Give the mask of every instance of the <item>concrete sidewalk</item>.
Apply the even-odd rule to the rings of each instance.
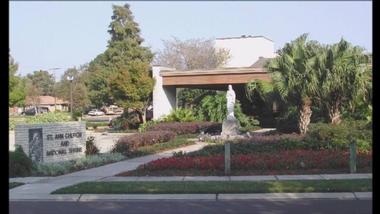
[[[55,177],[41,177],[19,178],[10,179],[10,182],[23,182],[27,184],[9,190],[10,200],[17,199],[28,199],[49,198],[51,192],[60,188],[76,184],[87,181],[95,181],[107,177],[111,177],[119,173],[136,169],[138,166],[160,158],[168,157],[172,156],[173,152],[177,152],[181,151],[186,152],[190,152],[199,150],[207,144],[199,142],[193,145],[167,151],[160,153],[127,160],[110,164],[95,168],[93,168]]]
[[[105,181],[111,181],[109,182],[116,181],[271,181],[302,180],[328,180],[351,179],[372,179],[372,173],[359,173],[357,174],[326,174],[304,175],[278,175],[246,176],[142,176],[138,177],[130,176],[126,177],[118,176],[107,177],[97,180],[98,182]]]
[[[306,199],[332,199],[365,200],[372,199],[372,192],[342,192],[338,193],[268,193],[246,194],[75,194],[47,195],[35,197],[19,197],[10,199],[10,201],[73,201],[78,202],[101,201],[113,201],[146,200],[212,200],[216,201],[227,200],[250,200],[254,199],[269,200],[283,200]]]
[[[161,177],[121,177],[111,176],[107,177],[97,176],[88,176],[86,173],[78,176],[66,176],[60,179],[56,178],[48,178],[39,180],[36,177],[34,182],[20,186],[10,190],[10,201],[36,200],[47,201],[82,201],[125,200],[170,200],[174,199],[189,200],[233,200],[256,199],[266,199],[270,200],[285,199],[298,199],[305,198],[310,199],[314,198],[323,199],[329,198],[340,199],[372,199],[372,192],[362,192],[330,193],[271,193],[249,194],[58,194],[50,195],[50,193],[56,189],[86,181],[106,181],[110,182],[119,181],[269,181],[277,180],[281,181],[290,180],[313,180],[366,179],[372,179],[372,174],[331,174],[309,175],[289,175],[267,176],[183,176]],[[22,180],[18,179],[19,183]],[[13,181],[17,181],[15,178]]]

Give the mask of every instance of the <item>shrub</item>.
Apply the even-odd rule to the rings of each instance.
[[[82,116],[82,112],[83,114],[82,110],[74,110],[73,113],[73,120],[77,121],[79,117],[80,119]]]
[[[196,116],[195,118],[193,111],[191,109],[181,108],[177,108],[168,115],[163,118],[162,121],[165,122],[192,122],[196,120]]]
[[[118,152],[123,154],[127,154],[135,150],[139,147],[161,143],[167,142],[175,138],[176,134],[170,131],[166,131],[162,130],[164,131],[151,131],[143,133],[139,133],[128,136],[127,136],[120,138],[113,149],[113,152]]]
[[[295,108],[291,108],[287,114],[285,116],[277,118],[276,121],[276,129],[278,132],[287,133],[294,133],[298,132],[298,121],[297,110],[296,112]]]
[[[276,152],[285,150],[300,149],[310,149],[306,143],[301,140],[303,140],[303,136],[295,134],[282,134],[280,135],[271,135],[267,136],[265,135],[261,135],[253,136],[247,139],[236,140],[231,143],[231,155],[249,154],[267,152]],[[201,156],[220,155],[224,154],[224,144],[218,144],[214,145],[209,145],[198,151],[193,152],[189,153],[189,156]]]
[[[38,176],[55,176],[69,173],[74,171],[86,169],[95,167],[110,163],[116,162],[125,159],[123,155],[119,153],[106,153],[102,154],[92,155],[81,158],[75,160],[58,162],[54,163],[39,163],[34,165],[33,175]]]
[[[145,132],[148,128],[161,122],[160,120],[151,120],[149,121],[144,122],[146,123],[140,124],[140,125],[138,129],[139,132]]]
[[[129,112],[125,111],[121,116],[116,118],[111,121],[111,126],[113,129],[120,130],[132,129],[136,129],[139,127],[140,123],[139,116],[137,112]]]
[[[175,122],[171,123],[159,123],[151,126],[146,129],[149,131],[172,131],[176,133],[177,134],[194,134],[199,133],[202,131],[206,133],[211,132],[219,132],[220,134],[222,127],[220,123],[210,122]]]
[[[367,121],[344,121],[338,125],[321,123],[311,124],[308,132],[305,138],[306,143],[313,145],[313,147],[323,149],[347,149],[350,142],[350,138],[356,139],[358,150],[363,151],[368,151],[372,149],[372,129],[367,127]]]
[[[87,138],[86,143],[86,150],[85,152],[86,156],[90,155],[94,155],[99,153],[99,149],[96,146],[94,142],[95,138],[92,136],[91,136]]]
[[[14,153],[13,151],[9,152],[9,176],[12,177],[21,177],[30,176],[32,171],[32,167],[33,165],[31,160],[24,152],[21,146],[16,146]]]
[[[31,124],[38,123],[46,123],[61,122],[65,122],[70,121],[72,120],[70,115],[68,113],[56,112],[49,112],[47,113],[40,114],[33,116],[27,117],[26,119],[26,123],[33,123]]]
[[[226,93],[225,92],[215,95],[209,95],[203,98],[200,105],[197,109],[197,113],[200,120],[203,120],[215,122],[221,122],[225,119],[227,114],[226,97]],[[259,125],[259,121],[255,119],[244,114],[242,111],[240,102],[237,99],[234,109],[234,113],[236,117],[239,121],[241,126],[248,129]]]

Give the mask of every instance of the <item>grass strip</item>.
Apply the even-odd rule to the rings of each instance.
[[[86,182],[56,190],[51,194],[200,194],[233,193],[283,193],[290,192],[294,193],[311,192],[361,192],[372,191],[372,179],[348,179],[346,180],[306,180],[284,181],[171,181],[149,182]]]
[[[15,188],[15,187],[19,186],[24,185],[24,183],[18,182],[10,182],[9,185],[9,189]]]

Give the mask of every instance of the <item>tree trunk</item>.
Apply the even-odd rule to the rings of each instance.
[[[137,112],[139,116],[140,123],[145,123],[146,121],[146,108],[145,108],[141,110],[137,110]]]
[[[311,100],[308,98],[307,98],[303,100],[301,105],[299,108],[299,117],[298,124],[299,132],[300,134],[304,134],[307,132],[311,117],[312,113],[311,108]]]
[[[331,124],[340,124],[341,122],[341,116],[340,112],[338,108],[332,108],[328,110],[328,114],[329,118]]]

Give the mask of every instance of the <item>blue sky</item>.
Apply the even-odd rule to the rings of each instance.
[[[310,38],[328,44],[338,42],[341,37],[356,45],[364,47],[368,52],[372,52],[372,2],[325,2],[282,2],[278,1],[270,2],[175,2],[101,2],[97,1],[93,2],[17,2],[10,2],[10,44],[11,54],[19,64],[19,74],[25,75],[39,69],[62,68],[49,71],[55,74],[58,79],[67,68],[81,65],[89,62],[106,49],[109,36],[107,32],[112,13],[112,4],[122,5],[126,3],[130,4],[137,23],[138,21],[144,40],[144,45],[151,47],[154,52],[162,48],[162,40],[168,40],[174,36],[180,39],[203,38],[213,38],[246,35],[262,35],[274,40],[276,49],[280,48],[285,44],[303,33],[309,33]]]

